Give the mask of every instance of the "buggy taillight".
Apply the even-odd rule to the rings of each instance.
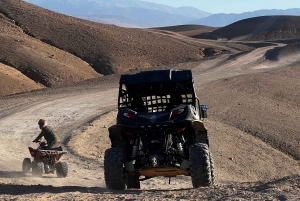
[[[133,136],[133,133],[131,132],[126,132],[126,135],[131,136]]]
[[[177,133],[180,133],[184,131],[185,130],[184,126],[183,128],[179,128],[177,131]]]
[[[134,120],[135,120],[135,114],[133,113],[124,113],[123,115],[128,118]]]
[[[184,112],[184,111],[183,107],[182,109],[179,109],[172,112],[171,117],[173,117],[180,114]]]

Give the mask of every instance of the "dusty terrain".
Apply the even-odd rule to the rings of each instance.
[[[284,34],[271,41],[258,40],[254,41],[219,41],[191,38],[189,34],[202,32],[204,27],[195,30],[193,26],[189,27],[167,28],[161,31],[151,30],[128,29],[88,22],[46,11],[21,1],[13,0],[2,0],[0,6],[0,37],[1,44],[0,65],[0,141],[0,200],[7,200],[299,200],[300,190],[300,171],[299,167],[300,153],[300,81],[299,37],[296,30],[291,40]],[[193,189],[189,177],[171,178],[171,185],[168,178],[157,178],[141,182],[141,190],[110,191],[106,188],[103,173],[103,153],[110,145],[107,128],[115,123],[119,73],[104,76],[108,71],[98,69],[93,63],[98,56],[86,57],[93,52],[106,56],[99,64],[99,68],[107,68],[116,72],[128,72],[132,73],[154,66],[150,69],[192,69],[196,91],[201,101],[209,106],[208,115],[205,124],[209,131],[211,149],[215,162],[216,183],[213,187]],[[44,175],[42,179],[21,174],[21,165],[24,157],[29,157],[28,146],[37,146],[31,142],[40,132],[37,122],[40,117],[47,118],[50,124],[61,137],[65,149],[70,152],[61,158],[69,165],[69,176],[60,180],[54,175]],[[298,18],[291,18],[288,29],[292,26],[298,27]],[[47,26],[36,26],[42,21],[48,16]],[[81,39],[75,34],[86,30],[86,35]],[[158,44],[149,42],[148,37],[155,40]],[[108,44],[115,48],[100,48]],[[126,59],[123,68],[117,66]],[[162,51],[162,48],[173,49],[172,51]],[[145,51],[148,58],[143,57]],[[66,23],[70,28],[65,29]],[[40,18],[41,13],[46,16]],[[56,24],[58,18],[62,20]]]
[[[211,143],[211,150],[215,159],[216,185],[210,188],[193,189],[189,177],[172,178],[169,186],[167,178],[157,178],[142,182],[142,190],[112,191],[106,189],[103,176],[103,153],[109,146],[107,127],[115,123],[118,80],[118,74],[68,87],[47,89],[22,94],[3,97],[0,102],[1,106],[1,153],[3,157],[0,162],[1,170],[1,199],[34,200],[38,199],[45,200],[51,199],[64,200],[105,200],[109,199],[126,200],[178,200],[182,199],[191,200],[207,199],[212,200],[256,199],[261,200],[297,200],[300,191],[299,184],[299,162],[256,137],[237,127],[229,120],[243,112],[249,115],[249,123],[254,122],[252,107],[248,108],[251,104],[245,99],[253,97],[265,99],[263,95],[256,95],[262,93],[266,90],[258,88],[247,95],[247,90],[241,91],[237,101],[240,105],[249,104],[237,112],[230,104],[237,104],[235,98],[231,97],[239,87],[247,89],[248,85],[243,82],[244,76],[234,76],[238,74],[246,74],[248,79],[255,75],[263,77],[274,74],[283,76],[289,70],[299,80],[298,68],[285,68],[274,71],[259,73],[262,69],[257,69],[255,65],[250,64],[244,60],[247,64],[231,71],[226,68],[226,63],[235,61],[225,61],[220,58],[206,61],[212,65],[206,69],[201,68],[202,62],[173,65],[169,68],[192,69],[195,79],[195,85],[202,102],[210,104],[209,117],[205,123],[209,130]],[[63,139],[64,146],[70,153],[61,159],[69,164],[70,173],[67,178],[59,179],[54,175],[45,175],[42,179],[33,178],[29,174],[25,176],[21,174],[21,163],[24,158],[30,156],[26,146],[35,146],[30,142],[39,132],[36,122],[41,117],[46,117]],[[259,117],[260,121],[267,125],[264,129],[270,129],[269,123],[276,122],[276,118],[269,120]],[[292,110],[286,110],[284,115],[291,115],[299,110],[299,106],[294,105]],[[267,115],[268,111],[259,111],[261,116]],[[214,68],[214,62],[225,64]],[[293,120],[294,126],[298,126],[295,122],[299,117],[295,116]],[[226,118],[222,117],[226,111],[230,113]],[[295,138],[300,137],[296,129]],[[261,102],[265,107],[268,102]],[[222,98],[228,98],[227,102]],[[226,74],[222,73],[226,69]]]

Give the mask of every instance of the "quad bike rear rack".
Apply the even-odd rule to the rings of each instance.
[[[38,152],[45,152],[45,153],[50,155],[51,154],[64,154],[68,153],[68,151],[64,151],[52,150],[38,150]]]

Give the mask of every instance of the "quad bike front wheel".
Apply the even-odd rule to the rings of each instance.
[[[68,173],[68,166],[66,162],[58,162],[56,165],[56,171],[57,177],[62,178],[63,178],[67,177]]]
[[[30,158],[25,158],[23,161],[22,166],[22,170],[23,174],[25,174],[29,172],[30,172],[31,167],[32,167]]]
[[[41,161],[33,161],[32,164],[32,175],[36,177],[42,177],[42,176],[44,172],[44,163]]]
[[[115,148],[110,148],[105,151],[104,164],[104,175],[107,188],[115,190],[121,190],[125,189],[125,181],[123,173],[123,149],[113,147]]]
[[[196,188],[205,186],[209,186],[214,184],[214,170],[213,159],[211,153],[209,152],[208,145],[206,144],[201,143],[197,143],[190,146],[189,150],[190,154],[190,159],[191,163],[190,167],[192,183],[193,187]]]

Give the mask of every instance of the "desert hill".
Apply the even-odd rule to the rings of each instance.
[[[155,30],[162,31],[175,32],[175,33],[190,37],[194,37],[203,33],[208,32],[214,31],[214,30],[218,29],[218,28],[206,26],[198,25],[179,25],[177,26],[162,27],[152,28]]]
[[[14,20],[16,25],[24,32],[37,40],[42,41],[52,46],[70,53],[82,59],[95,69],[99,73],[105,75],[118,72],[123,72],[134,69],[141,69],[164,64],[168,64],[202,59],[206,56],[201,46],[193,43],[180,41],[160,34],[156,34],[147,30],[123,28],[112,25],[106,25],[79,19],[50,11],[22,1],[16,0],[5,0],[0,2],[0,12],[11,20]]]
[[[206,38],[208,37],[213,38],[233,40],[248,41],[258,41],[273,40],[282,39],[295,38],[300,36],[300,16],[265,16],[261,17],[257,17],[242,20],[208,33],[197,36],[200,38]]]
[[[262,16],[267,16],[282,15],[280,16],[286,15],[295,16],[299,16],[299,13],[300,9],[298,8],[292,8],[288,9],[268,9],[256,10],[252,12],[234,13],[221,13],[213,14],[204,18],[189,22],[191,24],[197,24],[210,26],[217,27],[223,27],[244,19],[252,18]]]

